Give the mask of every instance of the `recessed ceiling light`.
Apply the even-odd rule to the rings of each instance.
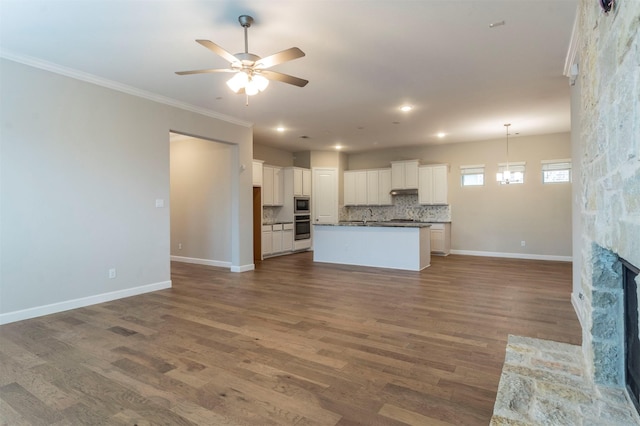
[[[402,112],[408,112],[412,110],[413,108],[413,107],[409,105],[405,105],[400,108]]]
[[[438,134],[437,132],[437,137],[440,138],[444,138],[446,135],[447,134],[443,132],[439,132]]]
[[[285,130],[285,128],[281,126],[280,126],[275,129],[279,132],[284,132]]]
[[[338,143],[335,147],[336,150],[341,150],[343,147],[339,144]]]

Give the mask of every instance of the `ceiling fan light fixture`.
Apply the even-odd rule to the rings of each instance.
[[[269,80],[263,76],[259,74],[254,74],[251,79],[257,86],[257,87],[260,92],[264,91],[267,88],[269,84]]]
[[[227,85],[233,92],[237,93],[248,85],[249,80],[249,76],[244,72],[237,72],[232,78],[227,81]]]

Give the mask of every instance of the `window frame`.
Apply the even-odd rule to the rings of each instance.
[[[573,176],[572,169],[572,159],[541,160],[541,180],[543,185],[550,184],[561,184],[572,183]],[[556,171],[564,171],[568,172],[568,180],[551,180],[547,181],[545,178],[546,172],[553,172]]]
[[[480,164],[478,165],[461,165],[460,168],[461,183],[461,187],[472,187],[485,186],[485,164]],[[482,183],[478,184],[465,184],[465,176],[481,176]]]

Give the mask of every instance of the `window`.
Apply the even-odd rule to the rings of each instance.
[[[499,163],[498,166],[497,181],[501,184],[524,184],[525,162],[514,162],[512,163]]]
[[[564,159],[562,160],[548,160],[542,161],[542,179],[544,184],[551,183],[567,183],[571,182],[571,172],[572,166],[571,159]]]
[[[484,186],[484,165],[467,165],[465,166],[460,166],[461,171],[461,186]]]

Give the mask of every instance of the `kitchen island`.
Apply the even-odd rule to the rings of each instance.
[[[418,271],[430,266],[430,224],[417,222],[402,223],[388,222],[340,222],[333,224],[314,224],[313,261],[320,262],[355,265]]]

